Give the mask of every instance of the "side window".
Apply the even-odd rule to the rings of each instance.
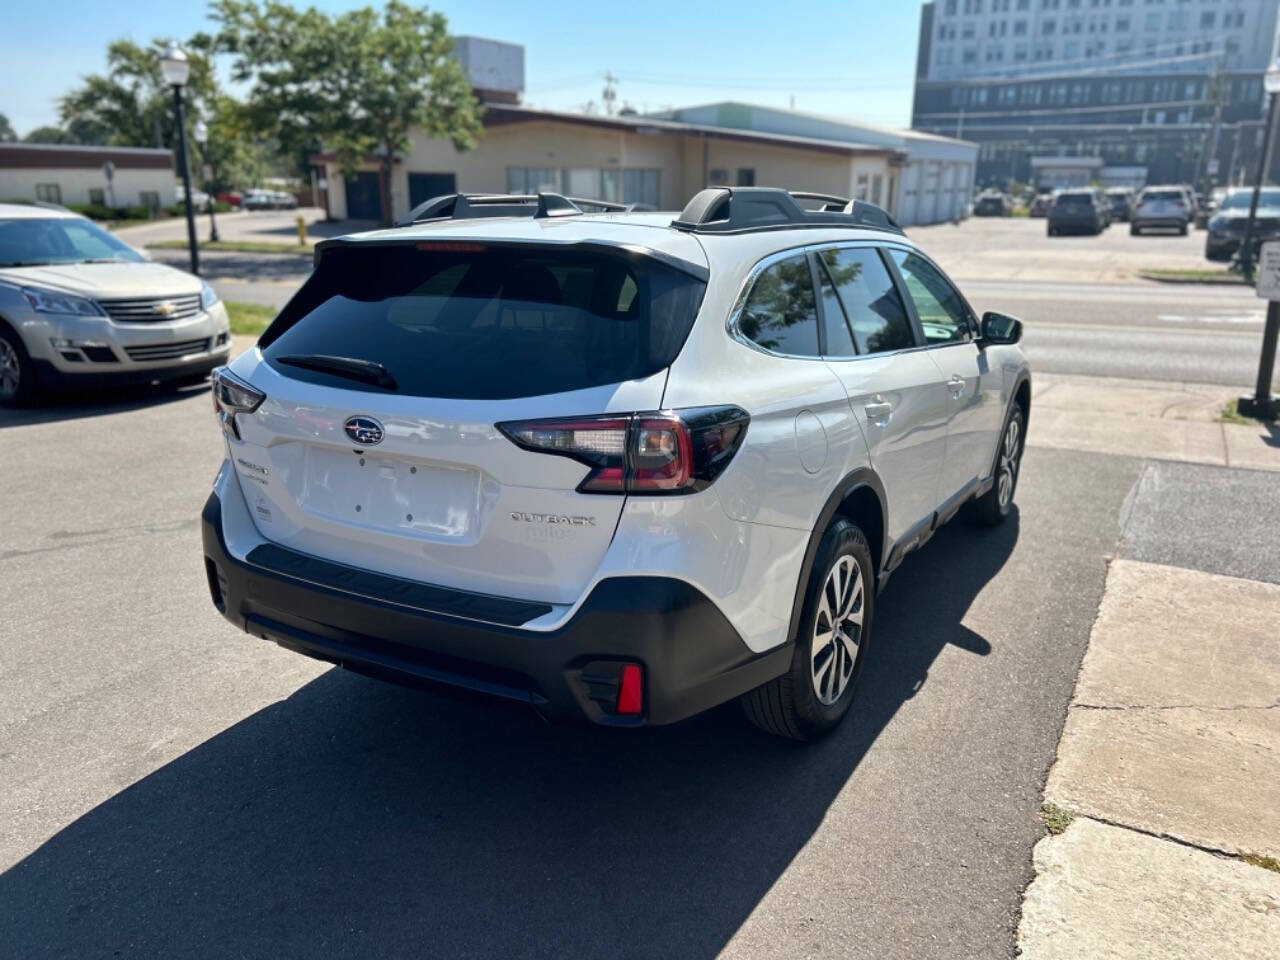
[[[876,250],[868,248],[825,250],[820,255],[822,264],[835,283],[849,321],[858,352],[864,354],[909,348],[915,346],[915,338],[905,309],[887,268]]]
[[[760,346],[775,353],[815,357],[819,353],[817,312],[808,259],[802,254],[774,264],[762,271],[757,278],[739,317],[738,326],[742,334]]]
[[[932,344],[965,341],[971,339],[970,313],[958,293],[936,268],[917,254],[898,249],[891,249],[890,253],[902,273],[908,292],[917,310],[926,342]]]
[[[818,273],[820,293],[822,300],[822,324],[825,336],[825,345],[824,356],[833,357],[851,357],[857,354],[843,307],[832,280],[830,272],[823,266],[818,266]],[[823,258],[834,251],[826,251],[819,258]]]

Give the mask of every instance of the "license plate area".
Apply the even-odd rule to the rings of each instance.
[[[481,473],[472,468],[420,462],[342,450],[313,447],[308,450],[299,505],[306,513],[340,522],[423,537],[467,540],[476,537],[480,511]]]

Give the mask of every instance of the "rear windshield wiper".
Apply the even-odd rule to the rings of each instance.
[[[279,363],[318,371],[365,382],[390,390],[397,390],[397,382],[382,364],[362,359],[329,355],[287,355],[280,357],[271,358]]]

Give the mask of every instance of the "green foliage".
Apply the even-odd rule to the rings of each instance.
[[[225,305],[227,309],[231,332],[237,335],[258,335],[269,325],[276,315],[276,310],[270,307],[247,303],[230,301],[226,301]]]
[[[67,204],[67,210],[98,221],[143,220],[152,219],[153,215],[149,208],[142,206],[109,207],[101,204]]]
[[[1044,802],[1041,806],[1041,818],[1047,831],[1052,835],[1058,835],[1064,832],[1074,819],[1074,814],[1067,810],[1049,802]]]
[[[459,150],[473,147],[480,132],[480,108],[458,63],[451,56],[452,44],[443,15],[392,0],[380,11],[369,7],[331,15],[312,8],[302,10],[275,0],[214,0],[210,16],[221,26],[214,47],[233,55],[233,78],[252,87],[245,115],[250,127],[275,141],[286,156],[303,157],[321,147],[335,153],[346,172],[376,154],[382,173],[384,197],[389,194],[390,171],[396,154],[409,150],[411,131],[419,127],[430,137],[448,137]]]
[[[0,113],[0,142],[12,142],[18,139],[16,133],[6,115]]]
[[[77,142],[69,131],[55,126],[41,126],[31,131],[23,138],[25,142],[31,143],[54,144],[72,144]]]

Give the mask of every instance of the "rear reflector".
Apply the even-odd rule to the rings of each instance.
[[[570,457],[593,468],[577,487],[578,492],[610,494],[683,494],[705,489],[723,471],[743,441],[750,417],[738,407],[726,406],[615,415],[504,422],[496,427],[517,445],[529,451]]]
[[[618,715],[638,715],[642,712],[643,690],[641,667],[637,664],[629,663],[623,666],[618,689],[618,695],[615,711]]]

